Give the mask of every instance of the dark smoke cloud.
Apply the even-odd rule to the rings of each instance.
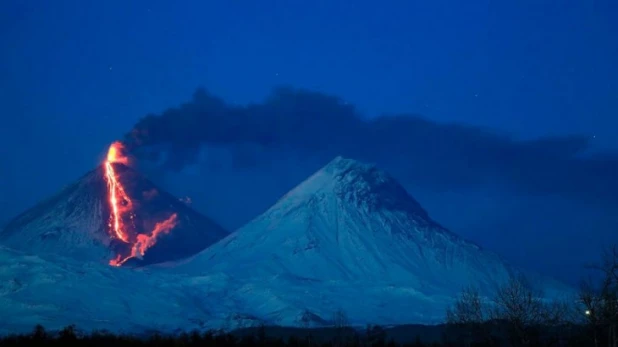
[[[160,162],[165,169],[179,170],[196,161],[202,146],[254,146],[262,148],[290,150],[297,156],[322,156],[326,158],[342,155],[364,161],[375,162],[401,176],[422,184],[449,189],[492,183],[499,183],[523,193],[545,195],[550,194],[601,201],[618,202],[618,157],[614,155],[592,157],[586,154],[590,146],[590,137],[578,135],[522,141],[486,129],[458,124],[440,124],[415,115],[394,115],[365,119],[352,106],[335,97],[315,92],[280,86],[263,103],[240,106],[231,105],[201,89],[197,90],[190,102],[168,110],[159,115],[148,115],[139,121],[125,139],[134,155],[149,162]],[[246,166],[260,159],[244,153]],[[164,158],[160,156],[162,152],[171,153]]]

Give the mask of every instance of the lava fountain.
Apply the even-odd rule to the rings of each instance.
[[[156,223],[150,235],[142,234],[138,234],[133,238],[126,223],[127,218],[132,222],[135,217],[134,205],[121,182],[113,164],[118,163],[128,165],[129,160],[125,153],[125,148],[121,142],[113,142],[110,147],[104,164],[105,176],[107,182],[110,210],[110,220],[109,224],[111,236],[127,244],[131,245],[131,251],[129,255],[125,256],[119,254],[108,263],[113,266],[120,266],[128,260],[132,258],[142,258],[148,249],[156,243],[158,235],[167,234],[177,225],[177,214],[174,213],[164,221]]]

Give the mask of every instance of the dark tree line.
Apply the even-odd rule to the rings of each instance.
[[[406,344],[397,344],[391,340],[387,341],[385,331],[380,326],[368,326],[365,332],[356,331],[346,327],[346,333],[338,332],[331,340],[317,339],[313,336],[281,338],[269,336],[260,328],[256,334],[239,337],[229,333],[213,332],[199,333],[201,332],[184,333],[172,336],[153,335],[147,338],[142,338],[126,335],[117,335],[105,332],[97,332],[90,334],[82,334],[73,326],[66,327],[58,333],[49,333],[41,326],[37,326],[30,335],[16,335],[0,339],[0,346],[44,346],[48,347],[57,346],[112,346],[116,347],[131,346],[151,346],[172,347],[187,346],[270,346],[274,347],[283,346],[309,347],[318,346],[330,347],[343,346],[375,346],[392,347],[397,346],[426,347],[441,346],[437,344],[424,344],[418,340],[414,343]]]
[[[611,250],[605,252],[602,263],[592,267],[601,272],[602,278],[599,284],[590,281],[583,283],[580,295],[580,299],[585,308],[585,316],[592,334],[593,346],[599,346],[618,347],[618,247],[614,246]]]
[[[475,288],[468,288],[462,291],[456,301],[447,311],[447,324],[446,339],[457,346],[571,346],[618,347],[618,247],[605,251],[602,263],[591,267],[600,272],[601,276],[597,281],[590,280],[582,284],[578,297],[563,301],[543,299],[543,293],[535,291],[523,276],[512,278],[508,283],[497,289],[491,298],[483,298]]]

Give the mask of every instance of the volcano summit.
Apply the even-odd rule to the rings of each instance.
[[[145,177],[129,167],[127,158],[121,154],[123,148],[120,143],[114,143],[110,148],[108,156],[104,163],[49,199],[26,211],[11,221],[0,233],[0,243],[12,248],[41,255],[50,254],[66,256],[86,261],[105,261],[112,265],[144,265],[179,259],[195,254],[228,234],[224,229],[208,218],[191,209],[178,199],[159,189]]]
[[[455,234],[434,221],[416,200],[390,175],[375,166],[340,157],[338,157],[289,192],[267,211],[228,237],[208,248],[183,265],[180,269],[194,273],[214,272],[233,273],[237,276],[268,278],[287,277],[316,282],[345,281],[368,285],[403,286],[434,295],[438,293],[451,296],[470,285],[488,294],[522,272],[497,255]],[[550,284],[530,273],[530,278],[544,289],[552,289]]]

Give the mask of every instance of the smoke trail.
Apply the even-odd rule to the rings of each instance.
[[[601,199],[618,202],[618,184],[615,179],[618,169],[618,157],[585,157],[590,145],[590,136],[549,137],[530,141],[518,141],[506,135],[462,124],[441,124],[413,115],[396,115],[365,119],[359,115],[355,108],[336,97],[315,92],[279,86],[263,103],[241,106],[231,105],[200,88],[195,92],[191,101],[176,108],[171,108],[158,115],[149,115],[141,119],[127,135],[125,141],[136,156],[142,161],[159,163],[163,169],[179,170],[197,160],[201,146],[229,146],[248,145],[262,148],[291,150],[296,157],[320,155],[326,158],[342,155],[365,161],[377,162],[417,182],[454,188],[497,181],[530,194],[556,194],[574,198]],[[261,158],[247,158],[247,163],[256,162]]]

